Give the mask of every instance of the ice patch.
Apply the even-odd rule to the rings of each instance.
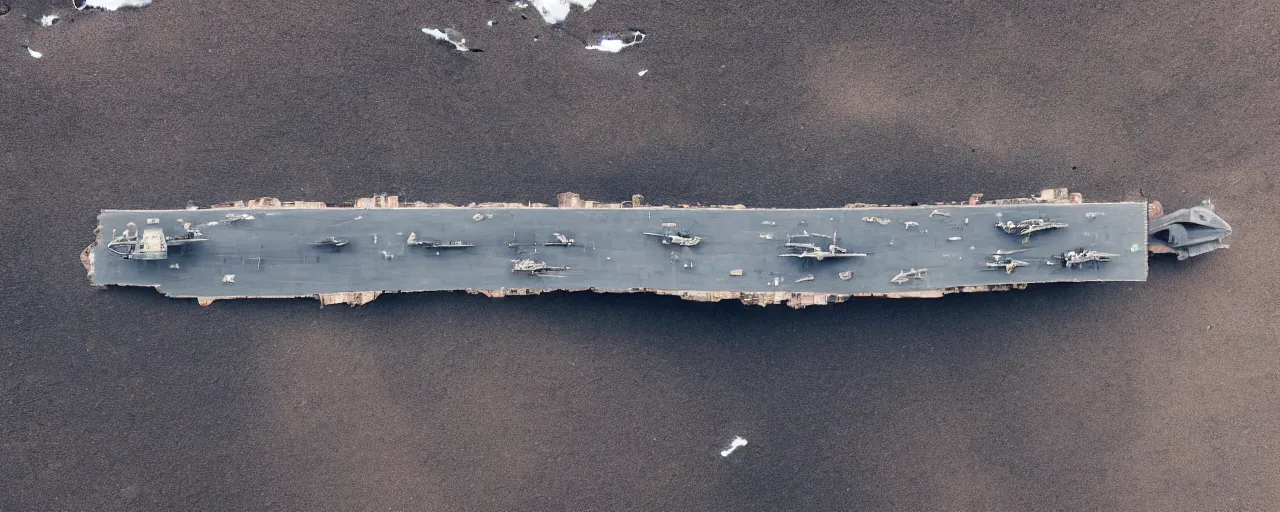
[[[720,452],[721,457],[727,457],[732,453],[738,448],[744,446],[748,444],[747,440],[737,435],[731,442],[728,448]]]
[[[86,8],[98,8],[113,11],[123,7],[144,7],[151,4],[151,0],[75,0],[74,4],[77,9],[82,10]]]
[[[584,12],[591,9],[598,0],[528,0],[527,2],[523,1],[517,2],[512,6],[518,8],[523,8],[530,5],[534,7],[542,17],[547,24],[554,24],[562,22],[569,16],[571,6],[576,5],[582,8]]]
[[[465,45],[466,39],[461,33],[451,28],[439,29],[429,28],[421,28],[422,32],[438,40],[450,43],[459,51],[469,51],[469,48]]]
[[[601,38],[596,44],[584,47],[590,50],[596,50],[611,53],[617,53],[627,47],[643,42],[645,38],[645,34],[638,31],[634,31],[630,34],[620,38],[613,35],[607,35]]]
[[[50,27],[54,25],[61,17],[51,14],[40,17],[40,22],[41,26],[46,27]]]

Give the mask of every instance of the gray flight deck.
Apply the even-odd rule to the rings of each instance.
[[[1040,203],[829,209],[604,208],[588,209],[532,208],[480,208],[107,210],[99,216],[102,240],[94,249],[95,285],[155,286],[174,297],[297,296],[356,291],[421,291],[527,289],[564,290],[627,290],[631,288],[739,292],[888,293],[933,290],[963,286],[1045,282],[1144,281],[1147,275],[1146,203]],[[132,222],[139,228],[164,228],[167,236],[181,235],[184,221],[199,229],[208,241],[171,248],[168,259],[151,261],[126,260],[106,249],[106,242]],[[852,252],[870,252],[869,257],[816,261],[780,257],[787,235],[804,232],[838,234],[838,244]],[[1034,234],[1027,243],[994,227],[997,221],[1043,218],[1069,223],[1068,228]],[[1071,269],[1047,263],[1052,255],[1082,248],[1118,254],[1112,261]],[[666,245],[642,232],[662,232],[662,223],[678,223],[679,229],[704,238],[699,246],[688,248]],[[1001,249],[1031,249],[1013,256],[1031,264],[1012,273],[983,270],[987,255]],[[511,259],[528,258],[572,269],[540,277],[511,273]],[[468,249],[438,250],[405,245],[411,231],[421,239],[460,240],[476,246]],[[521,256],[508,242],[539,243],[549,241],[557,231],[577,240],[576,247],[526,247]],[[928,268],[925,279],[899,285],[889,282],[896,273],[913,268]],[[309,243],[331,236],[351,241],[337,253],[311,247]],[[250,213],[255,219],[225,224],[227,214]],[[863,221],[864,216],[890,219],[888,224]],[[839,280],[839,272],[853,270],[852,280]],[[904,228],[906,220],[918,223],[919,228]],[[929,216],[937,208],[951,216]],[[227,274],[234,274],[234,283],[222,282]],[[480,221],[472,220],[476,214],[493,216]],[[812,281],[795,282],[810,273]]]
[[[718,209],[557,209],[553,207],[403,207],[396,209],[317,209],[107,210],[99,216],[103,242],[93,249],[95,284],[146,285],[174,297],[310,296],[314,294],[364,291],[417,292],[469,289],[596,289],[621,292],[633,288],[726,292],[894,293],[988,284],[1135,281],[1147,279],[1147,206],[1138,201],[1115,204],[1058,204],[871,207],[808,210]],[[210,240],[170,249],[168,260],[125,260],[106,249],[106,242],[133,222],[137,228],[164,228],[169,237],[181,235],[184,220]],[[871,253],[854,259],[814,261],[780,257],[787,235],[804,232],[838,234],[838,244],[850,251]],[[1027,243],[995,227],[996,221],[1036,218],[1065,221],[1070,227],[1034,234]],[[1047,263],[1052,255],[1082,248],[1119,254],[1114,260],[1071,270]],[[662,232],[662,223],[671,223],[704,240],[696,247],[669,246],[643,232]],[[1010,274],[982,269],[989,252],[1030,249],[1013,257],[1030,263]],[[572,268],[541,277],[511,273],[511,260],[518,256]],[[412,231],[416,236],[476,244],[464,251],[411,247],[404,242]],[[520,256],[508,242],[548,242],[555,232],[576,239],[576,247],[525,247]],[[924,279],[904,284],[890,284],[892,276],[907,269],[929,269]],[[307,244],[329,236],[348,239],[349,245],[334,253]],[[226,224],[227,214],[251,214],[256,218]],[[837,278],[843,270],[855,271],[851,280]],[[887,225],[862,219],[871,217],[891,220]],[[951,216],[928,216],[938,208]],[[919,227],[905,228],[905,221],[919,222]],[[234,274],[234,283],[222,282],[227,274]],[[814,280],[795,282],[808,273]],[[493,216],[475,221],[476,214]]]

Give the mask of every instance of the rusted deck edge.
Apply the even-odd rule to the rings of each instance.
[[[529,202],[525,203],[499,202],[468,203],[463,205],[450,203],[431,203],[419,201],[405,202],[395,195],[382,194],[357,199],[352,204],[334,205],[316,201],[283,201],[277,198],[268,197],[220,203],[206,207],[188,206],[187,210],[210,209],[315,209],[340,208],[371,209],[398,208],[553,208],[596,209],[636,208],[661,209],[749,209],[744,204],[720,205],[682,204],[674,205],[649,205],[642,195],[636,194],[629,201],[615,202],[605,202],[582,199],[577,193],[565,192],[556,195],[557,203],[554,207],[546,203]],[[1000,205],[1046,203],[1062,203],[1079,204],[1084,202],[1081,193],[1070,193],[1066,188],[1044,189],[1032,197],[991,200],[982,200],[983,194],[972,194],[967,201],[921,203],[914,205],[863,203],[847,203],[838,208],[845,209],[906,207],[911,206]],[[831,208],[813,208],[817,210]]]
[[[1006,284],[957,287],[896,293],[875,293],[831,294],[800,292],[730,292],[652,289],[640,288],[611,290],[590,288],[584,289],[543,289],[531,288],[488,290],[467,289],[458,291],[494,298],[513,296],[529,296],[552,292],[631,293],[650,293],[662,296],[675,296],[685,300],[701,302],[719,302],[723,300],[737,300],[746,305],[768,306],[774,304],[784,304],[795,309],[840,303],[856,297],[911,298],[938,298],[949,294],[1020,290],[1027,288],[1028,284]],[[321,307],[340,304],[347,304],[354,307],[368,304],[383,294],[396,293],[434,293],[426,291],[364,291],[323,294],[232,296],[197,297],[175,296],[164,293],[159,287],[151,287],[167,297],[182,298],[195,298],[201,306],[207,306],[218,300],[249,299],[287,299],[312,298],[321,301]]]
[[[95,237],[94,241],[81,252],[80,257],[81,264],[86,268],[87,275],[92,283],[92,277],[95,271],[94,267],[95,261],[94,249],[102,243],[102,227],[98,226],[94,231]]]

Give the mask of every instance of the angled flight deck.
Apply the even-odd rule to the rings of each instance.
[[[630,207],[597,208],[533,207],[231,208],[171,210],[106,210],[98,218],[101,242],[89,250],[94,285],[152,286],[173,297],[287,297],[360,292],[560,290],[774,293],[780,292],[824,295],[905,294],[923,291],[1050,282],[1143,281],[1147,278],[1147,203],[1027,202],[1019,204],[958,204],[922,206],[791,209]],[[140,231],[157,228],[169,235],[195,232],[199,243],[171,244],[164,259],[125,259],[105,243],[127,230]],[[1063,226],[1026,235],[1008,233],[997,224],[1040,218]],[[785,243],[810,239],[819,252],[836,245],[827,258],[798,257]],[[530,260],[565,269],[544,273],[513,271],[513,260]],[[1106,257],[1077,265],[1063,265],[1063,254],[1087,250]],[[686,247],[663,237],[678,232],[701,240]],[[463,243],[457,247],[438,247],[415,242],[424,239]],[[1008,269],[987,264],[997,260],[1023,263]],[[562,238],[574,241],[567,245],[544,245]],[[345,241],[339,248],[324,239]]]

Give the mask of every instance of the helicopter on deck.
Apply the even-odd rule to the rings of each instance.
[[[461,241],[444,241],[432,239],[419,239],[415,232],[411,232],[406,241],[407,245],[413,247],[423,247],[431,249],[462,249],[474,247],[474,245]]]
[[[1050,230],[1068,228],[1068,223],[1053,221],[1042,218],[1034,218],[1016,222],[1012,221],[997,222],[995,226],[1010,235],[1022,237],[1029,237],[1033,234]]]
[[[323,239],[311,242],[308,244],[311,246],[318,249],[327,249],[336,251],[349,244],[349,240],[333,237],[328,237]]]
[[[999,250],[988,256],[988,260],[984,264],[984,270],[993,271],[1002,270],[1007,274],[1012,275],[1017,268],[1021,267],[1025,267],[1030,264],[1026,261],[1009,257],[1009,255],[1023,253],[1032,249],[1019,249],[1017,250]]]
[[[644,232],[643,235],[661,238],[664,245],[676,245],[686,247],[691,247],[696,246],[701,243],[702,238],[698,236],[694,236],[684,231],[677,230],[678,225],[675,223],[662,223],[663,233]]]
[[[512,273],[518,273],[523,272],[530,276],[540,276],[561,271],[570,270],[569,266],[554,266],[538,261],[531,259],[522,259],[518,260],[511,260],[512,264]]]
[[[890,282],[894,284],[903,284],[917,280],[923,280],[926,275],[927,275],[928,269],[913,269],[901,271],[892,278]]]

